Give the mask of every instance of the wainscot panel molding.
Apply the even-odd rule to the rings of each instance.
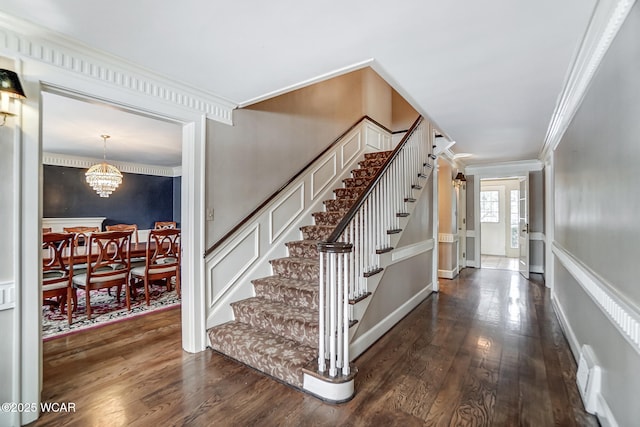
[[[476,237],[476,233],[475,230],[467,230],[466,233],[466,237],[470,238],[474,238]]]
[[[177,105],[182,108],[206,115],[207,118],[232,125],[232,112],[236,105],[214,95],[202,92],[157,75],[131,63],[74,41],[59,34],[4,13],[0,13],[0,48],[17,56],[44,63],[75,74],[79,77],[92,79],[106,84],[113,85],[150,97]]]
[[[575,257],[558,243],[554,241],[553,246],[553,252],[557,259],[575,279],[615,326],[622,336],[627,340],[634,350],[640,354],[640,310],[628,304],[619,296],[615,292],[612,286],[594,272]]]
[[[15,308],[15,284],[12,280],[11,282],[0,282],[0,310],[4,310],[11,309]]]
[[[155,176],[174,177],[181,176],[182,167],[166,167],[140,164],[136,163],[122,162],[109,160],[109,163],[115,165],[121,172]],[[77,156],[43,152],[42,157],[42,161],[44,165],[48,165],[69,167],[87,169],[95,164],[103,161],[103,159],[96,159]]]
[[[612,41],[622,26],[636,0],[609,0],[607,1],[598,1],[590,23],[570,70],[552,116],[539,157],[544,160],[549,152],[556,149],[580,105],[587,89],[597,69]]]

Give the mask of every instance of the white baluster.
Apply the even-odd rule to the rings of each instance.
[[[326,287],[325,274],[326,260],[327,254],[324,252],[320,252],[320,263],[319,286],[319,333],[318,368],[319,372],[325,372],[326,368],[325,341],[327,335],[325,329],[325,312],[326,308],[325,299],[325,291]]]

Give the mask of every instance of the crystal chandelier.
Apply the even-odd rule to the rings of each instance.
[[[115,166],[111,165],[106,162],[106,140],[111,137],[108,135],[102,135],[104,147],[103,150],[103,162],[90,167],[85,174],[87,183],[97,192],[100,197],[107,198],[122,182],[122,174]]]

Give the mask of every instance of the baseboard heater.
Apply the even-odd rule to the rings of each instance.
[[[582,345],[578,366],[577,377],[577,383],[586,411],[591,414],[597,414],[598,397],[600,393],[601,385],[601,368],[598,364],[594,353],[591,347],[587,345]]]

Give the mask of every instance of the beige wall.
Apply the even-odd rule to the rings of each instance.
[[[439,158],[438,163],[438,233],[447,234],[457,234],[457,200],[454,186],[452,184],[454,176],[454,171],[451,165],[445,161]],[[438,269],[446,271],[454,270],[458,264],[458,247],[457,243],[440,242],[438,245]]]
[[[374,71],[370,68],[366,68],[361,71],[363,79],[362,89],[363,109],[366,115],[371,117],[387,128],[391,130],[392,120],[392,88]]]
[[[420,114],[399,94],[394,90],[392,90],[392,121],[391,130],[395,132],[399,131],[408,130]]]

